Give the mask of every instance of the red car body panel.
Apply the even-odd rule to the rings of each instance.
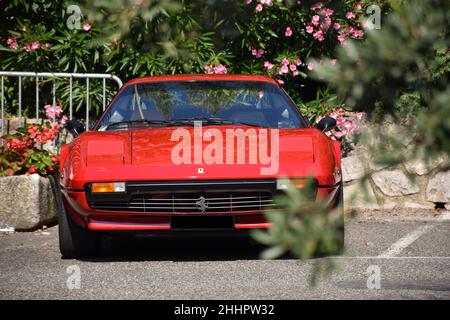
[[[87,184],[95,182],[183,181],[222,181],[241,179],[248,180],[288,178],[305,178],[312,177],[318,181],[317,199],[329,199],[331,207],[337,200],[337,191],[341,184],[341,176],[340,143],[330,139],[320,131],[314,128],[288,129],[279,129],[279,168],[278,173],[262,177],[260,172],[261,164],[191,164],[175,165],[171,159],[171,153],[176,143],[169,138],[178,127],[164,127],[139,129],[124,131],[99,131],[85,132],[70,143],[61,147],[60,180],[66,210],[77,224],[92,230],[114,231],[119,230],[171,230],[171,217],[174,213],[162,212],[111,211],[95,209],[90,206],[87,197]],[[268,82],[278,86],[273,79],[261,76],[227,75],[178,75],[135,79],[127,83],[121,90],[132,84],[157,81],[202,80],[231,80]],[[235,229],[265,228],[270,227],[261,212],[243,210],[233,213]],[[214,128],[225,134],[225,130],[242,128],[242,126],[204,126],[203,130]],[[223,215],[229,212],[212,212],[208,215]],[[191,133],[194,127],[182,127]],[[201,166],[203,173],[198,173]]]

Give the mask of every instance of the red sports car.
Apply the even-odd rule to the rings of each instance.
[[[67,127],[78,135],[73,141],[61,147],[60,181],[62,198],[59,219],[60,250],[64,258],[79,258],[97,254],[102,234],[128,232],[178,233],[187,230],[194,232],[249,229],[270,227],[263,214],[264,209],[275,209],[274,197],[286,188],[285,178],[289,178],[295,187],[304,188],[306,177],[315,178],[314,198],[328,201],[330,209],[342,206],[342,193],[340,144],[322,133],[336,126],[334,118],[323,118],[316,129],[301,115],[293,102],[277,82],[268,77],[247,75],[179,75],[141,78],[128,82],[115,97],[92,131],[86,132],[80,123],[71,121]]]

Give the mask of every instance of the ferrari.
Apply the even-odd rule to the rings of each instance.
[[[104,234],[112,235],[145,233],[175,236],[184,232],[199,233],[224,232],[234,234],[251,229],[272,227],[265,217],[266,210],[277,210],[276,196],[285,192],[287,179],[295,188],[306,188],[307,181],[314,180],[311,196],[318,201],[326,201],[330,211],[343,206],[343,185],[341,177],[340,143],[330,138],[324,133],[337,127],[335,119],[326,116],[315,127],[299,111],[295,104],[279,84],[270,77],[251,75],[178,75],[147,77],[131,80],[122,87],[91,130],[76,120],[68,121],[67,128],[76,138],[61,147],[59,181],[61,193],[59,208],[59,238],[60,250],[63,258],[81,258],[97,255],[101,250],[101,241]]]

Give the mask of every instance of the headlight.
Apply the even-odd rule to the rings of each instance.
[[[91,192],[94,193],[109,193],[120,192],[124,192],[126,191],[126,187],[125,182],[114,182],[112,183],[92,183],[91,186]]]

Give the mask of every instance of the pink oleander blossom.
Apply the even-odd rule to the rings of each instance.
[[[34,41],[33,43],[32,41],[31,48],[32,50],[36,50],[39,49],[40,45],[38,41]]]
[[[315,26],[319,25],[320,17],[319,15],[314,15],[312,18],[311,23]]]
[[[55,119],[58,120],[60,116],[61,116],[63,111],[61,107],[59,105],[55,105],[53,108],[53,105],[49,104],[44,106],[45,112],[48,119],[51,120]]]
[[[346,14],[346,18],[349,19],[353,19],[357,16],[352,12],[347,12]]]
[[[291,37],[293,33],[291,28],[288,26],[287,28],[286,26],[285,35],[287,37]]]
[[[280,74],[285,74],[289,72],[289,69],[287,65],[282,65],[279,70],[279,74],[282,75]]]
[[[314,29],[311,25],[307,25],[309,26],[306,26],[305,31],[306,29],[306,32],[311,34],[312,32],[313,34]]]
[[[264,68],[269,71],[273,69],[274,65],[275,64],[270,63],[269,61],[265,61],[264,64]]]
[[[83,25],[83,30],[87,32],[92,28],[91,24],[89,22],[85,22]]]
[[[314,10],[321,9],[323,6],[322,2],[318,2],[310,6],[310,10]]]

